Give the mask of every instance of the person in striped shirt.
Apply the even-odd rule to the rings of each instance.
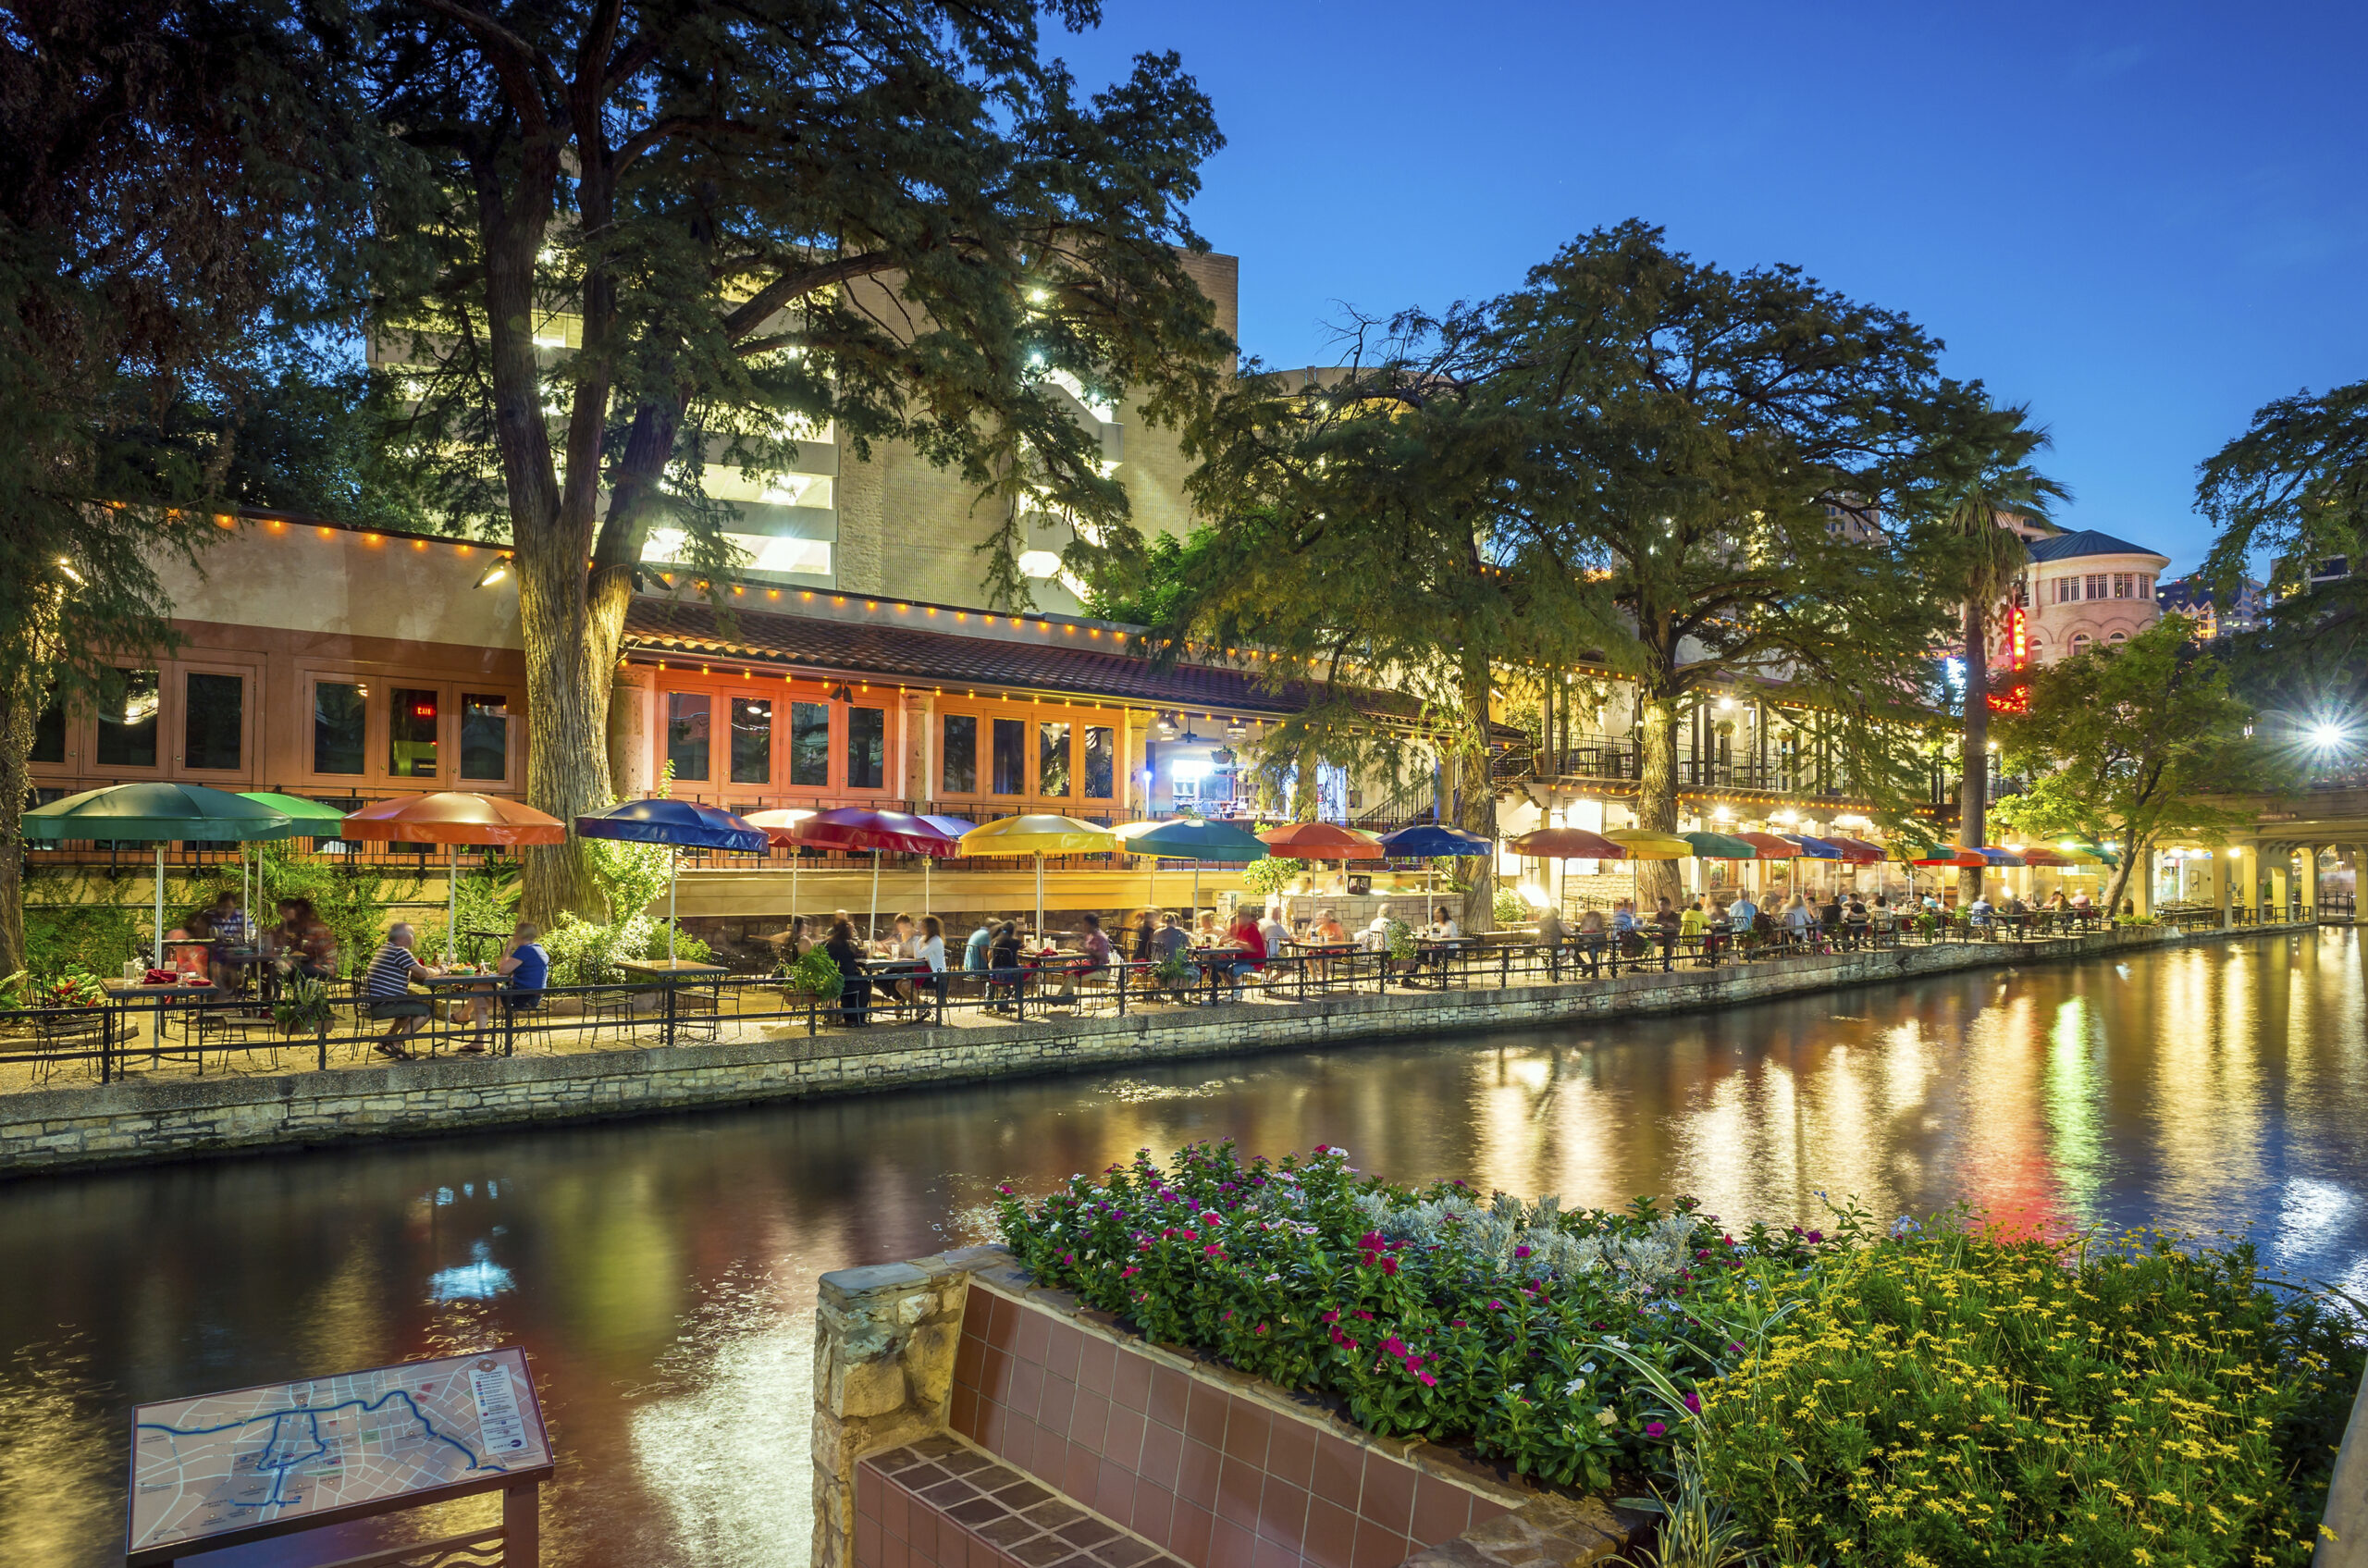
[[[418,963],[413,953],[414,931],[409,923],[398,922],[388,929],[386,942],[374,956],[363,978],[361,989],[373,1019],[388,1021],[389,1030],[374,1049],[395,1060],[409,1059],[410,1054],[401,1043],[422,1027],[431,1013],[429,999],[412,994],[409,988],[414,981],[425,982],[432,972]]]

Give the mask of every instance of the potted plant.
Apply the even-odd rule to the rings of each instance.
[[[845,978],[834,960],[819,946],[798,957],[783,963],[775,972],[783,981],[783,994],[786,1000],[795,1001],[811,996],[819,1005],[827,1005],[836,1000],[843,987]]]
[[[290,1038],[309,1034],[317,1039],[326,1039],[334,1017],[334,1004],[324,982],[300,975],[291,977],[272,1006],[272,1015],[276,1022]]]

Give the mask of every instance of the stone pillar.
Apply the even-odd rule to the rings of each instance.
[[[909,808],[919,814],[931,813],[938,782],[935,766],[938,745],[935,720],[935,701],[933,693],[908,690],[903,694],[901,704],[902,743],[900,753],[898,794],[911,803]]]
[[[606,738],[612,788],[621,799],[642,799],[652,794],[657,772],[654,737],[657,733],[654,672],[646,667],[622,665],[613,678]]]
[[[2129,895],[2134,899],[2134,914],[2140,918],[2151,918],[2156,906],[2154,881],[2157,871],[2157,853],[2150,846],[2140,858],[2131,876]]]
[[[2288,852],[2264,855],[2263,867],[2265,882],[2265,919],[2285,920],[2288,906],[2288,892],[2291,874],[2291,853]]]
[[[1125,774],[1120,789],[1120,803],[1127,820],[1142,820],[1150,816],[1150,792],[1141,775],[1145,766],[1149,715],[1128,709],[1121,709],[1117,720],[1117,760]]]
[[[853,1568],[856,1512],[855,1474],[857,1462],[944,1427],[971,1268],[980,1261],[1006,1262],[998,1249],[973,1249],[907,1262],[834,1271],[820,1277],[813,1385],[814,1532],[811,1568]]]
[[[2231,875],[2232,846],[2214,851],[2210,866],[2209,888],[2211,900],[2217,910],[2221,926],[2226,929],[2230,923],[2234,879]]]
[[[2301,908],[2301,918],[2307,920],[2315,919],[2318,889],[2320,847],[2315,845],[2303,845],[2299,851],[2300,867],[2298,887]]]

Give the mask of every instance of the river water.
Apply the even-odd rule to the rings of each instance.
[[[2101,961],[1962,974],[1708,1015],[1161,1067],[660,1119],[188,1165],[0,1187],[0,1564],[119,1563],[130,1404],[517,1341],[533,1354],[561,1468],[546,1507],[546,1562],[779,1568],[807,1560],[808,1369],[816,1275],[984,1239],[984,1204],[999,1179],[1035,1191],[1148,1148],[1230,1136],[1256,1154],[1345,1143],[1366,1169],[1601,1204],[1687,1191],[1721,1216],[1814,1223],[1846,1194],[1886,1216],[1966,1202],[2038,1222],[2250,1231],[2276,1269],[2368,1294],[2368,999],[2356,935],[2332,931]],[[489,1500],[469,1500],[414,1528],[456,1529],[490,1515]],[[190,1562],[301,1562],[283,1545]],[[382,1538],[346,1534],[339,1552]]]

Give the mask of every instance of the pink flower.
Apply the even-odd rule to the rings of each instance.
[[[1383,1341],[1381,1348],[1386,1353],[1402,1358],[1410,1353],[1409,1349],[1402,1340],[1395,1336],[1391,1336]]]
[[[1646,1435],[1651,1438],[1659,1438],[1665,1434],[1665,1427],[1662,1423],[1657,1421],[1647,1423],[1646,1428]]]
[[[1386,1257],[1381,1260],[1381,1266],[1383,1273],[1387,1276],[1394,1276],[1399,1270],[1399,1261],[1394,1257]]]
[[[1141,1272],[1138,1267],[1131,1266],[1122,1270],[1121,1277],[1122,1280]]]
[[[1532,1255],[1532,1249],[1525,1245],[1515,1247],[1512,1256],[1517,1260],[1526,1259]]]
[[[1416,1376],[1419,1381],[1425,1386],[1436,1387],[1438,1381],[1436,1377],[1428,1373],[1417,1372]]]
[[[1689,1413],[1698,1414],[1701,1407],[1698,1393],[1689,1392],[1684,1396],[1683,1402]]]
[[[1214,1258],[1222,1257],[1223,1250],[1220,1245],[1213,1243],[1203,1247],[1204,1255]]]
[[[1328,1324],[1337,1324],[1340,1318],[1340,1315],[1338,1309],[1327,1311],[1321,1315],[1320,1321]]]

